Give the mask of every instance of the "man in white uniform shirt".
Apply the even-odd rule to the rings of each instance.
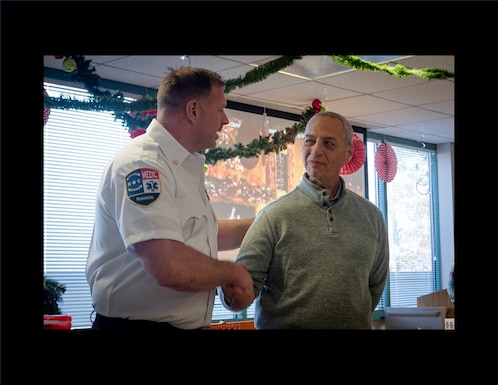
[[[197,329],[210,326],[216,291],[219,286],[228,297],[232,293],[238,299],[231,309],[244,309],[254,301],[253,281],[244,265],[216,259],[218,251],[238,248],[253,219],[231,220],[217,220],[204,187],[204,157],[199,151],[215,147],[219,132],[229,121],[224,111],[226,101],[224,93],[225,83],[219,74],[205,69],[185,67],[170,72],[163,80],[157,93],[158,113],[144,134],[136,137],[119,151],[104,171],[97,196],[95,222],[86,271],[96,317],[92,328],[101,330],[130,329]]]

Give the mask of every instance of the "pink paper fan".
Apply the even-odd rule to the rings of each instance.
[[[359,138],[357,134],[354,134],[353,141],[353,154],[351,160],[347,163],[343,165],[339,173],[343,175],[347,174],[351,174],[359,170],[363,165],[366,159],[366,149],[363,141]]]
[[[375,156],[375,167],[379,178],[386,182],[391,182],[394,178],[396,174],[397,170],[397,158],[395,153],[392,147],[388,143],[384,142],[378,146]]]
[[[50,109],[45,107],[44,106],[43,117],[43,122],[45,126],[47,122],[50,114]],[[48,94],[45,89],[43,93],[43,94],[47,96],[48,96]]]

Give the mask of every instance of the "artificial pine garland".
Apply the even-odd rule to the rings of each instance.
[[[68,109],[99,111],[113,111],[116,120],[120,119],[124,127],[127,127],[130,134],[139,129],[144,130],[156,115],[157,99],[148,95],[134,102],[126,102],[120,90],[113,95],[108,91],[102,91],[99,87],[100,76],[96,74],[95,67],[90,66],[91,60],[86,60],[82,55],[59,55],[55,58],[64,59],[63,66],[70,74],[73,81],[83,83],[85,87],[94,96],[87,101],[80,101],[73,98],[44,96],[45,108]],[[317,111],[308,105],[304,110],[299,121],[290,127],[257,139],[246,145],[239,143],[232,148],[227,149],[219,147],[200,152],[206,156],[206,163],[214,165],[218,160],[226,160],[237,156],[248,158],[272,152],[278,153],[286,149],[287,144],[294,143],[296,136],[304,131],[307,122]],[[436,79],[440,80],[454,77],[454,73],[443,69],[434,68],[416,69],[409,69],[402,65],[380,65],[366,61],[356,56],[350,55],[333,55],[329,57],[343,66],[364,71],[381,71],[396,77],[414,76],[431,80]],[[290,66],[296,60],[303,59],[302,55],[297,56],[282,56],[257,67],[249,71],[243,76],[227,80],[225,90],[227,94],[236,89],[264,80],[270,75]]]
[[[430,80],[440,80],[454,77],[454,73],[443,69],[433,68],[431,67],[423,69],[409,69],[400,64],[394,65],[380,65],[366,61],[358,57],[350,55],[346,55],[344,56],[331,56],[332,59],[341,65],[359,70],[378,71],[386,72],[388,74],[400,78],[411,75]]]
[[[225,93],[229,93],[236,88],[241,88],[248,85],[259,82],[265,79],[270,75],[288,67],[292,64],[295,60],[302,59],[302,55],[298,56],[283,56],[268,62],[253,69],[246,73],[243,77],[241,76],[235,79],[230,79],[226,81]]]

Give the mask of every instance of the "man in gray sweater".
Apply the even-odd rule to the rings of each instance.
[[[353,130],[351,125],[342,115],[329,111],[323,111],[313,116],[306,125],[302,150],[305,171],[298,186],[288,193],[261,209],[242,242],[236,261],[246,265],[254,283],[255,298],[255,329],[372,329],[372,313],[380,299],[388,276],[389,264],[388,234],[382,213],[372,202],[346,188],[344,180],[340,175],[341,167],[352,159],[353,151]],[[222,302],[227,309],[237,308],[237,292],[219,291]]]

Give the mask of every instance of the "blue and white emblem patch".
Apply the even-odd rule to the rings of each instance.
[[[151,168],[140,168],[129,173],[126,177],[126,189],[128,198],[136,204],[146,206],[154,202],[159,197],[161,190],[159,171]]]

